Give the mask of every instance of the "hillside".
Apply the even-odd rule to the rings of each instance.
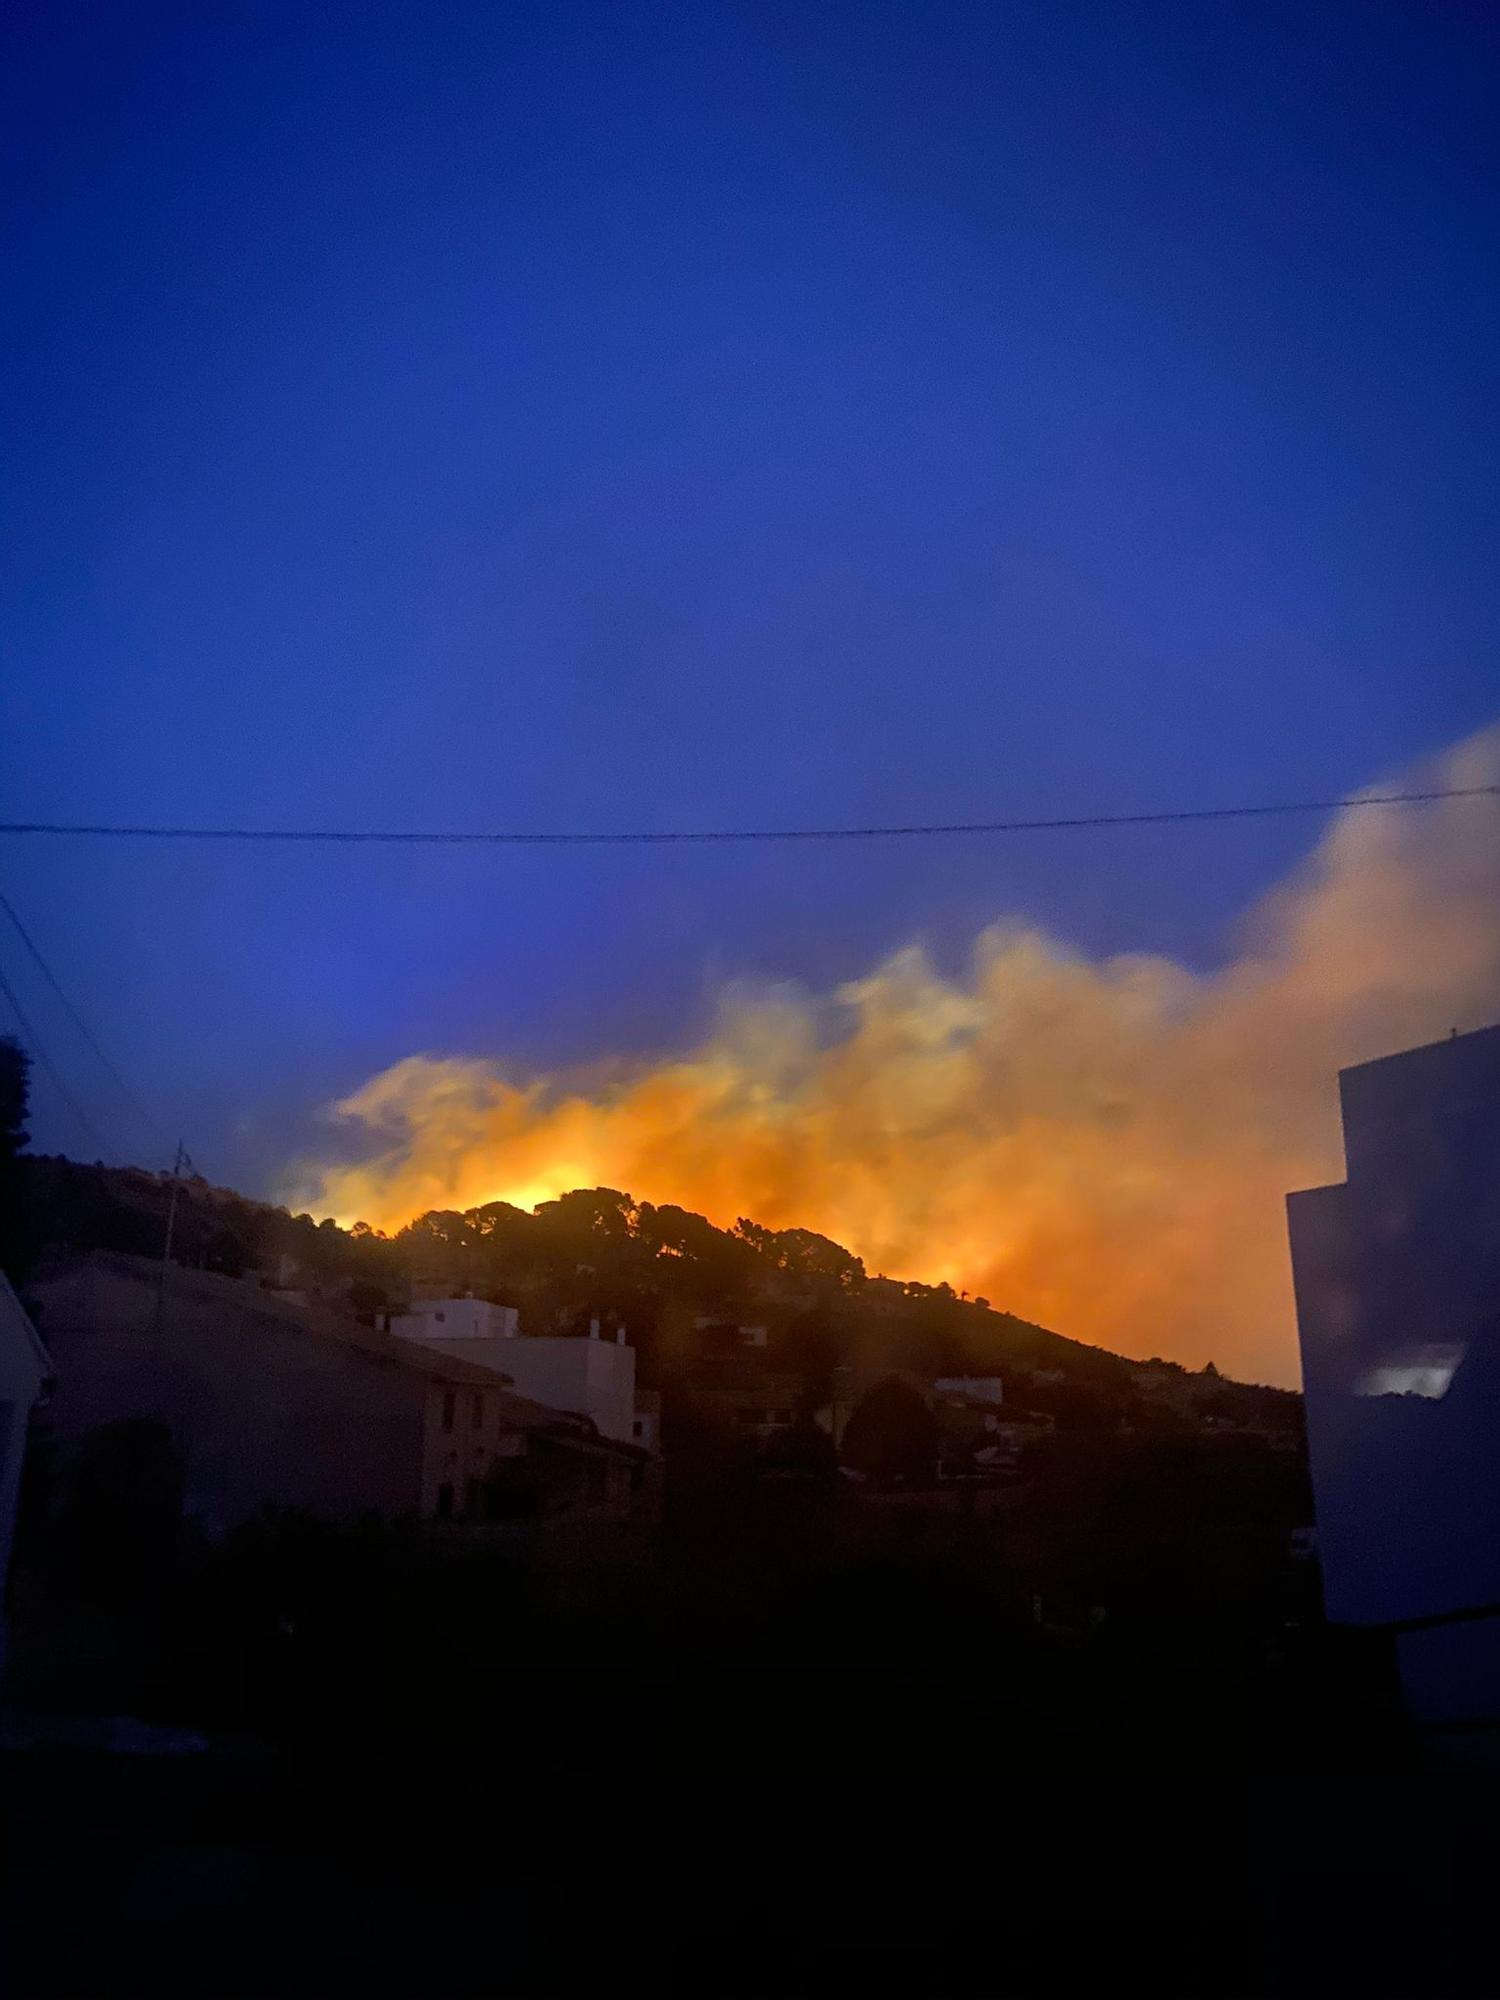
[[[596,1315],[627,1328],[647,1383],[670,1381],[695,1325],[707,1321],[766,1327],[766,1362],[815,1374],[841,1363],[943,1374],[1021,1371],[1033,1380],[1032,1403],[1132,1404],[1172,1402],[1175,1383],[1199,1383],[1243,1421],[1257,1421],[1265,1399],[1287,1401],[1287,1393],[1186,1376],[1175,1364],[1155,1362],[1144,1385],[1142,1364],[1069,1338],[950,1289],[868,1274],[858,1256],[806,1229],[769,1230],[745,1218],[726,1231],[694,1213],[608,1189],[575,1190],[529,1213],[501,1202],[465,1211],[431,1211],[389,1238],[357,1222],[349,1231],[194,1179],[179,1182],[172,1255],[182,1263],[298,1289],[365,1315],[420,1291],[468,1291],[518,1306],[528,1333],[580,1326]],[[30,1257],[101,1248],[159,1257],[172,1194],[169,1176],[42,1157],[23,1161]]]

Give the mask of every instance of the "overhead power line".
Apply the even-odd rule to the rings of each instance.
[[[0,891],[0,908],[9,920],[27,951],[63,1006],[80,1035],[138,1118],[159,1136],[164,1136],[161,1124],[131,1087],[101,1045],[69,997],[7,897]]]
[[[39,822],[0,822],[0,835],[234,843],[469,846],[637,846],[860,841],[1045,832],[1202,823],[1324,813],[1362,808],[1414,806],[1450,800],[1500,797],[1500,783],[1311,801],[1263,803],[1193,809],[985,821],[821,827],[652,831],[380,830],[293,828],[206,827]]]
[[[7,1001],[20,1028],[24,1044],[50,1077],[57,1092],[79,1125],[102,1154],[110,1153],[112,1147],[93,1120],[75,1097],[48,1052],[4,972],[0,968],[0,993]]]

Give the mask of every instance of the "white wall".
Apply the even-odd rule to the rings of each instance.
[[[516,1308],[466,1297],[414,1300],[406,1313],[392,1316],[390,1330],[397,1336],[426,1342],[432,1335],[443,1341],[485,1339],[514,1339],[518,1332],[518,1312]]]
[[[517,1334],[517,1310],[470,1299],[416,1301],[408,1313],[392,1317],[390,1331],[399,1337],[497,1371],[510,1381],[517,1393],[551,1409],[590,1417],[603,1436],[633,1443],[636,1356],[632,1347],[612,1340],[564,1336],[523,1338]]]
[[[518,1339],[508,1345],[503,1365],[519,1393],[549,1407],[589,1415],[604,1436],[627,1442],[633,1442],[636,1355],[632,1347],[607,1340],[560,1336]]]

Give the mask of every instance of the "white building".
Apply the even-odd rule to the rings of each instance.
[[[1339,1076],[1347,1171],[1345,1182],[1289,1195],[1288,1214],[1303,1368],[1309,1448],[1328,1613],[1335,1620],[1392,1630],[1409,1704],[1423,1720],[1500,1723],[1500,1459],[1495,1448],[1500,1400],[1500,1026],[1348,1069]]]
[[[518,1309],[470,1297],[414,1300],[405,1313],[391,1315],[389,1330],[396,1335],[442,1349],[446,1342],[463,1341],[462,1357],[474,1360],[480,1359],[467,1343],[477,1340],[512,1340],[518,1336],[519,1320]]]
[[[524,1397],[550,1408],[591,1418],[601,1436],[628,1443],[641,1441],[636,1437],[635,1352],[625,1341],[623,1327],[612,1341],[601,1338],[598,1320],[592,1321],[589,1336],[521,1336],[516,1309],[469,1298],[415,1300],[405,1313],[391,1316],[390,1332],[447,1355],[501,1372]]]
[[[0,1271],[0,1661],[4,1656],[4,1593],[8,1571],[21,1476],[32,1409],[47,1396],[53,1383],[53,1365],[31,1322],[4,1273]]]

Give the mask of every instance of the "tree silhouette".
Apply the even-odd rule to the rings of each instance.
[[[890,1377],[874,1386],[851,1414],[842,1442],[842,1456],[849,1465],[877,1479],[919,1479],[930,1476],[936,1461],[938,1437],[937,1423],[920,1394],[898,1378]]]
[[[0,1038],[0,1269],[18,1279],[27,1260],[30,1242],[21,1158],[29,1137],[26,1124],[29,1106],[30,1058],[13,1038]]]
[[[19,1043],[9,1037],[0,1037],[0,1163],[13,1161],[26,1146],[29,1136],[26,1126],[29,1104],[30,1059]]]
[[[866,1282],[864,1262],[828,1237],[804,1228],[770,1229],[743,1217],[736,1222],[735,1234],[753,1248],[776,1270],[816,1284],[830,1284],[847,1293]]]

